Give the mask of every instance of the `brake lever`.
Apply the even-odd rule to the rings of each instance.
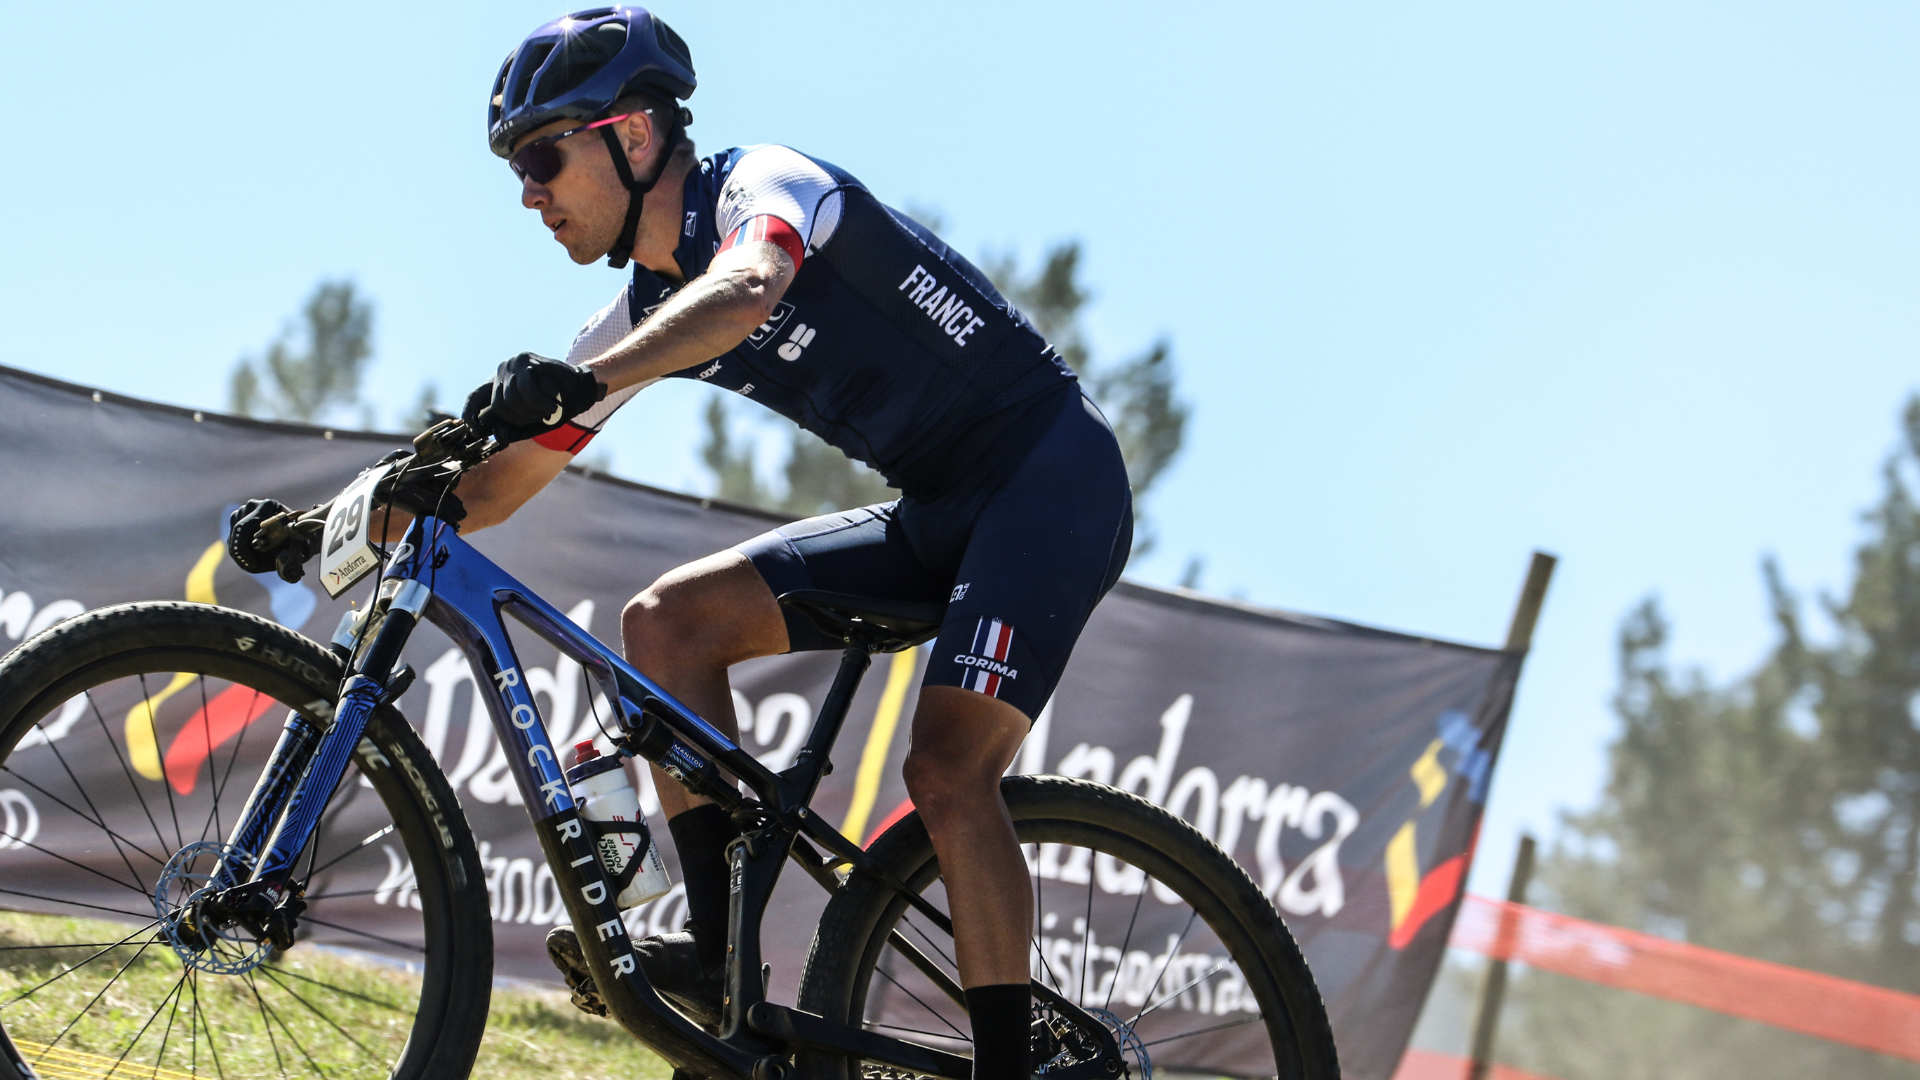
[[[419,434],[413,441],[416,467],[436,465],[448,461],[455,461],[467,466],[476,464],[497,450],[498,445],[457,418],[449,418],[438,422]]]

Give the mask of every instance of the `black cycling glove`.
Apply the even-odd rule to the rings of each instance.
[[[304,532],[285,528],[278,543],[264,547],[256,543],[260,527],[267,520],[290,510],[286,505],[271,499],[251,499],[231,513],[228,552],[233,561],[249,574],[277,572],[284,581],[297,582],[304,576],[304,564],[318,554],[322,535],[317,531]]]
[[[477,430],[489,430],[503,442],[521,441],[552,431],[603,399],[607,388],[586,369],[531,353],[520,353],[500,365],[494,378],[469,394],[461,418]]]

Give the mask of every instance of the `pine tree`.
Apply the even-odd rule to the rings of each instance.
[[[1914,992],[1920,982],[1920,738],[1915,709],[1920,686],[1920,514],[1907,481],[1920,464],[1920,399],[1906,410],[1906,445],[1886,463],[1884,497],[1869,515],[1848,595],[1823,601],[1835,634],[1817,642],[1803,628],[1800,606],[1771,562],[1763,568],[1779,636],[1775,649],[1751,675],[1717,687],[1698,671],[1675,671],[1664,651],[1670,628],[1652,600],[1641,605],[1622,626],[1616,712],[1621,721],[1603,801],[1594,811],[1568,818],[1565,835],[1544,863],[1535,903],[1599,921],[1664,934],[1711,947]],[[1753,1080],[1808,1076],[1917,1077],[1920,1066],[1723,1016],[1534,972],[1517,980],[1505,1060],[1566,1080],[1680,1080],[1737,1075]]]
[[[230,380],[230,408],[239,415],[315,423],[334,410],[359,404],[359,385],[371,353],[372,304],[358,297],[352,281],[322,281],[303,307],[299,328],[286,327],[259,358],[239,360]],[[363,409],[362,426],[372,426],[371,412]]]

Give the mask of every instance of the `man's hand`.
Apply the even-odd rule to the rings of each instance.
[[[290,583],[299,581],[304,576],[304,564],[318,554],[321,542],[321,532],[280,528],[280,542],[263,547],[257,542],[261,526],[267,520],[289,512],[289,508],[275,499],[252,499],[241,505],[231,514],[228,552],[233,561],[245,571],[253,574],[274,572]]]
[[[531,353],[521,353],[501,364],[494,378],[469,394],[461,418],[477,430],[491,430],[497,439],[508,443],[529,439],[553,430],[571,418],[585,412],[604,397],[607,389],[590,371]]]

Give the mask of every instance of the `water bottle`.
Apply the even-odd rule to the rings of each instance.
[[[602,756],[590,740],[576,744],[576,765],[566,773],[581,815],[592,833],[604,867],[618,889],[616,904],[624,910],[666,894],[672,886],[639,808],[638,796],[618,756]]]

